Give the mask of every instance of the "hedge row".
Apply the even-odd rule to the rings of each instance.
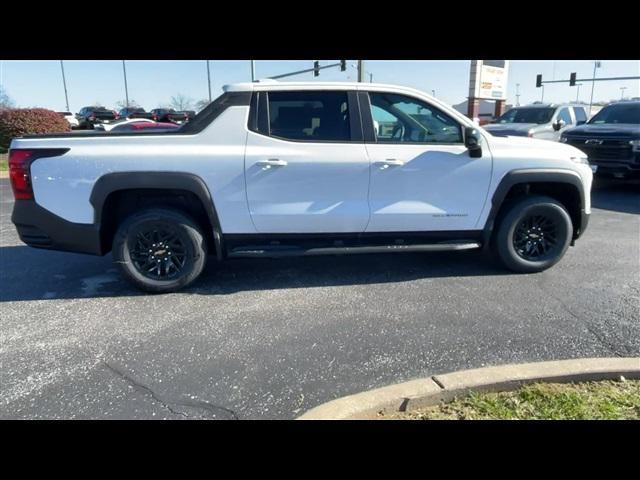
[[[0,109],[0,153],[6,152],[13,138],[25,135],[34,134],[57,133],[71,131],[70,126],[67,120],[55,112],[50,110],[41,108],[23,109]]]

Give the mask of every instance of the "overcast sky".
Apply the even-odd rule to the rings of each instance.
[[[208,99],[206,61],[126,61],[129,98],[149,110],[169,103],[172,96],[181,93],[196,100]],[[470,61],[365,61],[365,70],[373,75],[373,82],[407,85],[430,93],[434,90],[437,97],[450,104],[463,103],[468,93]],[[66,110],[60,61],[0,61],[0,83],[16,104],[21,107],[39,106],[59,111]],[[113,108],[117,102],[125,98],[122,61],[64,61],[71,110],[76,113],[80,108],[97,103]],[[578,78],[592,78],[594,61],[511,61],[508,82],[508,103],[516,103],[516,84],[519,84],[520,103],[525,104],[541,99],[542,90],[535,87],[536,74],[543,74],[543,80],[568,79],[571,72],[576,72]],[[221,61],[211,60],[210,64],[212,77],[212,94],[214,98],[220,94],[224,84],[251,80],[250,62],[246,60],[236,61]],[[640,80],[595,82],[594,101],[607,101],[622,97],[640,97]],[[312,60],[299,61],[256,61],[256,77],[261,78],[312,67]],[[640,61],[604,61],[597,71],[597,77],[640,76]],[[312,73],[291,77],[290,80],[356,81],[356,60],[349,60],[347,71],[341,72],[338,68],[322,70],[319,77],[314,78]],[[554,102],[575,101],[578,87],[570,87],[566,84],[553,84],[545,86],[544,100]],[[579,100],[589,102],[592,82],[580,86]],[[321,64],[334,63],[338,60],[322,60]]]

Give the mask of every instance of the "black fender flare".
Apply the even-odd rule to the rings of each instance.
[[[510,189],[517,184],[546,183],[556,183],[569,184],[575,187],[579,193],[580,197],[580,225],[577,224],[574,235],[574,240],[585,230],[588,218],[585,212],[585,194],[583,182],[579,174],[573,170],[563,169],[516,169],[508,172],[504,175],[495,190],[491,200],[491,209],[483,230],[483,244],[487,248],[492,234],[496,218],[501,207]]]
[[[105,174],[96,181],[91,192],[90,201],[94,209],[94,224],[100,225],[102,212],[105,201],[110,194],[117,191],[133,189],[175,189],[188,191],[194,194],[201,202],[206,212],[213,229],[213,236],[218,260],[223,259],[223,240],[221,227],[211,194],[202,178],[191,173],[167,171],[154,172],[142,171],[128,171]]]

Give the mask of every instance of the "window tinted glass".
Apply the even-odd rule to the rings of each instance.
[[[562,108],[559,112],[557,118],[562,120],[564,121],[566,125],[572,124],[572,121],[570,113],[568,108]]]
[[[388,93],[370,92],[371,111],[374,123],[374,128],[378,142],[439,143],[462,143],[461,127],[457,122],[436,108],[420,100],[402,95]]]
[[[605,123],[618,124],[640,124],[640,103],[635,104],[625,104],[621,103],[605,107],[592,118],[589,122],[591,124],[601,124]]]
[[[347,92],[324,92],[318,91],[316,92],[268,92],[270,135],[276,137],[293,140],[320,141],[350,141],[351,136],[348,109]]]
[[[498,119],[497,123],[530,123],[541,124],[548,123],[551,119],[555,110],[552,108],[514,108],[509,110]]]
[[[578,107],[574,107],[574,111],[576,118],[576,122],[586,122],[587,118],[584,108]]]

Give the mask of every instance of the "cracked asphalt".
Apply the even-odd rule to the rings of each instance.
[[[7,180],[0,180],[0,419],[290,419],[319,404],[347,394],[453,370],[509,363],[585,357],[640,356],[640,185],[599,180],[592,196],[594,207],[589,229],[557,266],[541,274],[515,275],[502,270],[479,252],[318,257],[277,260],[234,260],[220,265],[210,262],[203,277],[191,288],[181,293],[158,296],[142,295],[121,279],[109,255],[102,258],[32,249],[21,244],[10,220],[12,196]]]

